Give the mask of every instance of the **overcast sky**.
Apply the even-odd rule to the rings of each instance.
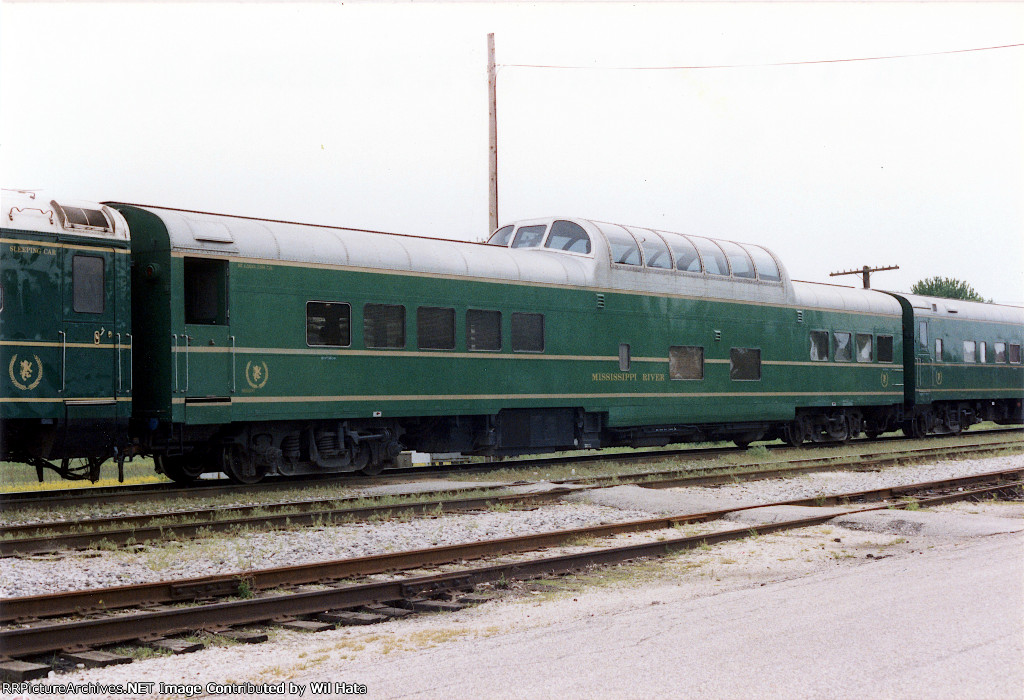
[[[873,286],[900,290],[932,274],[962,278],[996,302],[1024,303],[1024,47],[878,60],[778,66],[768,64],[945,52],[1024,43],[1024,3],[572,4],[44,4],[0,3],[0,179],[5,187],[44,188],[69,197],[133,202],[471,240],[488,235],[486,33],[497,34],[500,220],[570,215],[759,243],[776,251],[794,278],[857,285],[857,277],[829,280],[829,271],[898,263],[900,271],[876,274]],[[681,70],[618,70],[623,67],[724,66]],[[587,67],[528,69],[517,64]]]

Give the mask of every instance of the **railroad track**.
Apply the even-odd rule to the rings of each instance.
[[[218,631],[245,641],[257,640],[238,627],[265,623],[289,624],[308,629],[381,620],[411,610],[452,610],[462,606],[451,599],[453,593],[466,591],[481,583],[515,579],[522,580],[643,558],[657,557],[746,537],[821,524],[836,516],[834,512],[763,525],[747,526],[687,537],[675,536],[635,545],[592,547],[577,553],[466,566],[468,560],[516,554],[617,534],[662,530],[686,523],[711,521],[742,508],[604,525],[345,560],[115,588],[6,599],[0,610],[0,620],[8,627],[0,631],[0,656],[16,659],[60,655],[106,663],[98,647],[121,643],[174,645],[166,637],[198,630]],[[850,506],[846,513],[905,507],[908,501],[892,500],[915,495],[915,507],[1012,492],[1019,495],[1024,485],[1024,467],[965,477],[749,507],[789,505],[816,506],[838,504]],[[0,671],[24,680],[50,668],[46,664],[14,661],[0,664]],[[417,576],[415,569],[459,563],[455,571]],[[388,577],[354,584],[337,581],[387,572]],[[51,622],[46,619],[78,614],[79,619]],[[887,500],[871,506],[853,505],[881,499]],[[316,589],[302,588],[312,583],[321,584]]]
[[[37,554],[99,545],[115,546],[237,531],[243,528],[263,530],[311,525],[320,526],[382,517],[407,516],[472,511],[498,506],[521,507],[558,500],[575,491],[625,484],[638,484],[648,488],[669,488],[683,486],[707,486],[732,482],[787,477],[828,470],[845,469],[875,469],[896,463],[993,451],[1022,445],[1020,440],[1003,441],[867,453],[836,458],[806,457],[763,468],[723,467],[694,473],[678,469],[652,471],[623,475],[590,476],[553,482],[558,487],[539,493],[509,493],[509,484],[470,489],[474,495],[466,496],[450,490],[418,493],[405,498],[402,502],[379,505],[372,498],[362,497],[342,499],[333,498],[171,511],[159,513],[15,525],[0,528],[0,556]]]
[[[224,495],[242,497],[250,493],[264,493],[321,487],[355,488],[402,480],[412,476],[428,476],[439,479],[454,475],[485,474],[498,470],[552,467],[607,461],[642,463],[672,458],[697,459],[715,455],[742,453],[747,450],[735,447],[705,447],[623,453],[600,450],[590,454],[567,457],[554,457],[469,464],[441,470],[434,466],[387,470],[381,475],[372,479],[344,475],[329,477],[299,477],[288,479],[272,479],[253,485],[234,484],[225,479],[203,479],[186,488],[170,482],[132,486],[87,487],[64,489],[0,493],[0,512],[31,508],[42,510],[72,506],[126,504],[157,500],[207,498]],[[839,446],[835,443],[819,443],[793,448],[777,445],[770,448],[773,453],[797,452]],[[968,431],[962,435],[968,438],[977,436],[1024,432],[1021,427]],[[910,441],[904,436],[886,436],[871,440],[864,438],[848,443],[852,445]]]

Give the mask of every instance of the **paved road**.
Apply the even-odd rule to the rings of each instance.
[[[912,554],[756,588],[729,592],[697,600],[635,608],[474,641],[453,641],[428,650],[390,655],[372,667],[346,668],[343,677],[367,684],[371,697],[460,698],[929,698],[1024,698],[1024,535],[1017,533],[969,539]]]

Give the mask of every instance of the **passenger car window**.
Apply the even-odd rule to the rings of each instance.
[[[693,241],[701,255],[705,271],[709,274],[728,276],[729,272],[728,264],[725,255],[722,251],[714,242],[709,239],[700,237],[689,237]]]
[[[980,341],[978,344],[978,359],[980,363],[987,363],[987,345],[986,341]]]
[[[835,348],[835,362],[849,362],[853,361],[853,355],[851,341],[851,333],[845,332],[834,332],[833,337]]]
[[[308,346],[325,346],[346,347],[350,345],[350,326],[351,306],[346,303],[306,302],[306,341]]]
[[[471,309],[466,311],[466,343],[469,351],[500,351],[502,347],[501,320],[501,312],[491,310],[475,310]]]
[[[228,260],[197,258],[184,258],[184,286],[185,320],[186,324],[216,325],[224,325],[228,324],[227,300]]]
[[[935,361],[941,362],[943,358],[943,342],[941,338],[935,338]]]
[[[586,254],[591,252],[591,241],[589,236],[582,227],[572,222],[557,220],[552,225],[545,247],[553,249]]]
[[[894,359],[894,353],[893,336],[883,335],[879,335],[877,338],[877,358],[879,362],[891,363]]]
[[[667,244],[655,233],[648,231],[637,231],[635,234],[642,244],[646,267],[661,269],[672,269],[672,262]]]
[[[427,307],[418,307],[417,312],[417,345],[419,349],[451,350],[455,348],[455,308]]]
[[[976,363],[976,345],[975,341],[963,341],[963,361],[966,363]]]
[[[514,228],[511,224],[498,229],[490,238],[487,243],[491,245],[503,246],[507,246],[511,238]]]
[[[810,331],[810,359],[813,361],[823,361],[827,362],[829,358],[829,348],[828,339],[829,335],[827,331]]]
[[[994,350],[995,356],[994,361],[997,363],[1006,363],[1006,344],[1002,342],[995,342],[994,345]]]
[[[1008,359],[1010,363],[1015,364],[1021,364],[1021,346],[1018,344],[1009,344],[1008,353]]]
[[[748,279],[755,279],[755,273],[753,263],[749,255],[737,244],[727,241],[716,241],[725,253],[731,267],[732,275],[737,278]]]
[[[75,255],[72,260],[73,310],[77,313],[103,313],[105,304],[105,284],[104,261],[102,257],[82,255]]]
[[[641,265],[641,260],[640,248],[631,234],[621,227],[613,224],[601,224],[600,228],[607,238],[610,248],[611,260],[614,263],[630,265]]]
[[[511,246],[513,248],[521,248],[538,247],[542,243],[547,226],[545,225],[534,225],[530,226],[522,226],[517,230]]]
[[[696,249],[692,243],[685,237],[678,235],[674,235],[664,234],[669,243],[676,260],[676,269],[682,271],[695,272],[699,273],[702,271],[700,259]]]
[[[405,307],[401,305],[373,304],[365,304],[364,309],[364,326],[363,331],[365,348],[405,348]]]
[[[872,341],[874,337],[870,334],[856,334],[856,362],[871,362],[873,359],[873,346]]]
[[[781,277],[778,266],[773,257],[763,248],[759,246],[746,244],[742,246],[750,255],[753,260],[759,280],[776,282],[781,281]]]
[[[625,372],[629,370],[631,362],[630,344],[625,343],[620,343],[619,348],[619,370]]]
[[[511,338],[512,350],[518,352],[544,352],[544,318],[543,314],[525,313],[513,313],[511,319]]]
[[[704,348],[697,346],[674,346],[669,348],[669,374],[671,380],[700,380],[704,378]]]
[[[731,348],[730,353],[730,379],[742,381],[761,380],[761,367],[760,350],[753,348]]]

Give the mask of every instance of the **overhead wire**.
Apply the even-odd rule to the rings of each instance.
[[[502,63],[496,65],[501,68],[522,68],[576,70],[624,70],[647,71],[694,70],[771,67],[876,61],[938,56],[1024,47],[1024,42],[1004,45],[949,50],[933,52],[847,58],[759,63],[655,66],[603,66]]]

